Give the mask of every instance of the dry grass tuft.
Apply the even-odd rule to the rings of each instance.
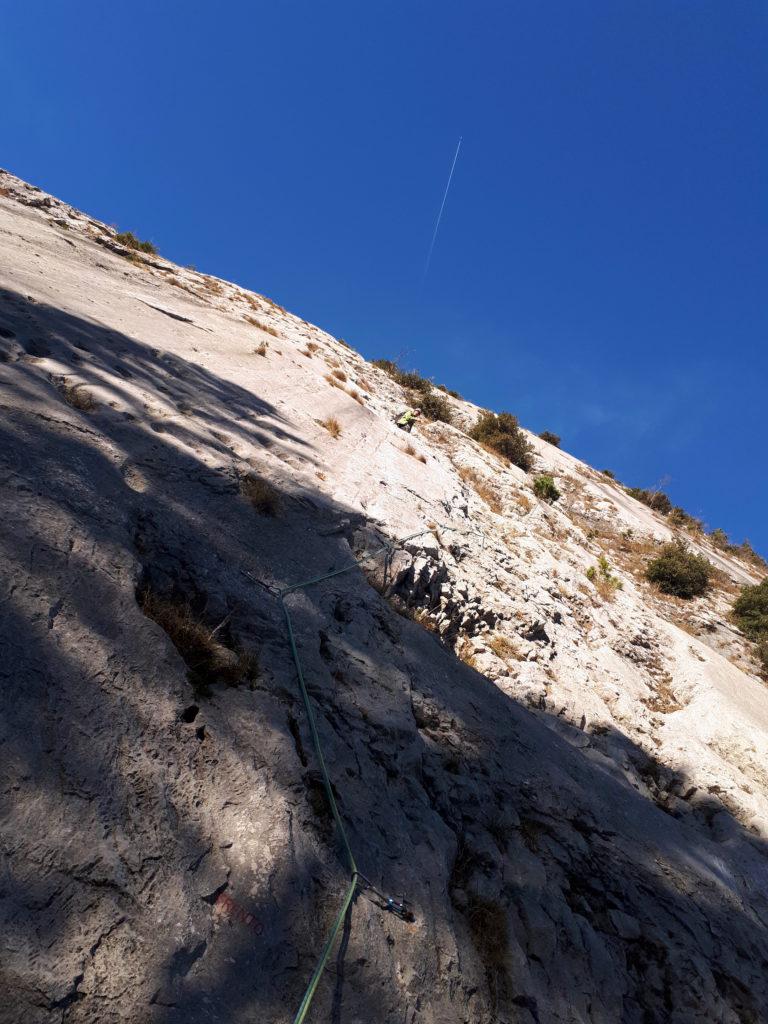
[[[427,460],[423,454],[417,452],[413,445],[409,443],[403,450],[404,453],[410,456],[415,458],[422,463],[426,464]]]
[[[254,348],[254,354],[266,357],[267,353],[267,349],[268,347],[266,342],[262,342],[255,350]]]
[[[272,326],[261,321],[256,318],[246,314],[243,317],[244,320],[253,326],[276,338],[280,336],[279,332],[274,328]]]
[[[525,514],[529,513],[533,505],[533,504],[527,495],[521,493],[516,496],[515,500],[520,510]]]
[[[347,382],[347,377],[344,371],[340,369],[333,369],[333,376],[338,380],[342,382]]]
[[[130,249],[145,252],[151,255],[158,255],[158,250],[151,241],[142,241],[130,231],[120,233],[116,233],[114,237],[116,241]]]
[[[586,574],[587,578],[593,585],[605,602],[612,602],[615,598],[616,592],[624,587],[621,580],[613,574],[610,564],[604,555],[600,555],[596,566],[589,567]]]
[[[364,401],[362,397],[358,392],[353,389],[347,389],[347,394],[360,405],[363,406],[365,405]]]
[[[481,480],[474,488],[479,497],[485,502],[492,512],[496,514],[501,514],[502,510],[502,506],[498,494],[490,485]]]
[[[64,400],[72,407],[83,412],[93,412],[99,407],[93,396],[85,387],[83,384],[65,384],[60,385],[59,390]]]
[[[502,510],[502,506],[498,494],[492,486],[477,473],[470,468],[463,467],[458,469],[458,473],[462,481],[472,487],[475,492],[488,506],[493,513],[500,514]]]
[[[465,912],[475,946],[488,974],[492,976],[503,970],[509,947],[509,938],[507,916],[503,908],[498,904],[475,896],[470,899]]]
[[[516,660],[524,660],[525,656],[515,645],[513,642],[503,635],[497,634],[491,638],[488,644],[491,651],[503,661]]]
[[[471,644],[465,641],[458,646],[455,653],[464,664],[471,668],[476,670],[477,666],[477,659],[472,650]]]
[[[257,512],[262,515],[274,517],[278,514],[280,506],[279,493],[270,483],[262,478],[250,475],[242,478],[240,482],[240,490]]]
[[[331,374],[326,374],[324,379],[333,387],[341,389],[341,385],[337,379]]]
[[[320,425],[324,427],[335,440],[341,435],[342,431],[339,421],[334,417],[329,417],[324,420],[320,421]]]
[[[190,680],[197,694],[206,694],[212,682],[222,682],[234,687],[245,680],[254,680],[258,674],[258,660],[255,654],[234,650],[225,645],[216,635],[225,623],[211,630],[194,614],[189,602],[160,595],[147,588],[137,596],[143,613],[159,625],[166,633],[187,665]]]

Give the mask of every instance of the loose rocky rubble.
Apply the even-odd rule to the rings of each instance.
[[[755,567],[692,537],[722,575],[713,595],[687,604],[657,595],[642,579],[642,561],[671,535],[668,522],[568,454],[531,436],[537,472],[552,473],[563,496],[553,507],[535,498],[529,478],[465,436],[478,407],[449,397],[455,424],[424,424],[409,437],[415,459],[392,422],[407,400],[399,386],[345,344],[247,289],[121,246],[114,230],[0,171],[0,500],[3,522],[1,778],[3,1024],[165,1024],[291,1020],[346,885],[286,638],[278,591],[359,559],[362,567],[287,598],[335,790],[361,869],[384,891],[410,900],[416,921],[404,922],[361,893],[315,1000],[311,1020],[417,1023],[752,1024],[768,1020],[768,690],[756,676],[751,651],[727,618],[733,592],[757,578]],[[196,654],[142,611],[147,589],[190,611],[224,667],[202,694],[192,686]],[[254,475],[275,489],[278,513],[260,516],[242,492],[242,478]],[[604,597],[586,575],[602,554],[623,586]],[[341,424],[336,440],[318,424],[331,415]],[[238,678],[227,668],[244,656],[252,670]]]

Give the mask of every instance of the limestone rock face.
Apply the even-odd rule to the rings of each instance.
[[[414,921],[391,914],[373,888],[357,894],[308,1019],[389,1024],[653,1024],[751,1024],[768,1021],[768,699],[749,648],[727,619],[737,585],[760,579],[760,567],[714,550],[704,536],[689,538],[721,570],[712,595],[687,603],[663,597],[645,584],[641,567],[670,532],[669,523],[573,457],[531,436],[537,471],[554,474],[563,497],[552,507],[534,497],[529,477],[465,436],[479,409],[450,397],[454,424],[421,423],[409,437],[393,426],[408,400],[397,384],[341,342],[252,292],[123,246],[113,230],[2,171],[0,178],[0,499],[2,508],[0,777],[0,927],[3,1024],[236,1024],[292,1020],[348,882],[288,644],[279,591],[359,560],[361,566],[286,597],[335,795],[361,872],[385,895],[409,901]],[[598,588],[585,574],[604,555],[622,588]]]

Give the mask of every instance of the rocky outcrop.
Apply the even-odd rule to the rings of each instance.
[[[258,295],[155,258],[133,257],[106,227],[5,173],[0,174],[0,500],[2,519],[0,805],[2,1024],[166,1024],[291,1020],[348,884],[284,630],[280,591],[360,560],[360,567],[287,596],[333,787],[360,869],[380,893],[409,901],[413,922],[391,913],[372,887],[358,893],[312,1007],[310,1020],[485,1024],[492,1022],[734,1024],[768,1021],[768,693],[726,611],[737,585],[757,578],[755,567],[693,538],[723,573],[712,596],[684,605],[652,592],[642,577],[643,558],[671,534],[667,522],[576,459],[532,437],[538,468],[554,473],[563,497],[554,507],[537,500],[524,473],[500,462],[462,432],[478,409],[451,397],[456,425],[427,424],[406,439],[391,422],[405,400],[398,386],[345,345]],[[602,594],[586,574],[602,554],[622,587]]]

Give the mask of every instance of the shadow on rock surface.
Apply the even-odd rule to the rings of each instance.
[[[345,563],[351,556],[345,533],[325,535],[342,520],[362,524],[361,515],[299,486],[284,494],[279,518],[259,517],[238,492],[239,457],[209,431],[226,431],[242,443],[302,444],[267,402],[177,357],[172,362],[118,332],[3,292],[0,318],[7,361],[0,365],[3,593],[0,597],[3,797],[2,921],[6,999],[0,1021],[156,1024],[291,1019],[342,897],[345,881],[317,792],[317,770],[275,590]],[[411,900],[418,920],[409,926],[359,895],[341,948],[319,990],[311,1019],[426,1022],[760,1022],[768,1019],[767,844],[741,826],[714,795],[694,807],[689,784],[619,733],[596,736],[514,702],[416,624],[398,616],[357,571],[290,597],[298,641],[341,809],[361,868],[384,891]],[[250,687],[215,688],[209,701],[194,697],[179,653],[136,603],[136,586],[148,570],[157,583],[193,591],[207,623],[226,619],[237,644],[258,654],[262,672]],[[74,413],[40,359],[70,360],[84,350],[77,378],[107,390],[131,409]],[[156,431],[137,397],[107,378],[114,356],[150,396],[193,401],[197,411],[182,431]],[[259,920],[261,934],[215,908],[221,891]]]

